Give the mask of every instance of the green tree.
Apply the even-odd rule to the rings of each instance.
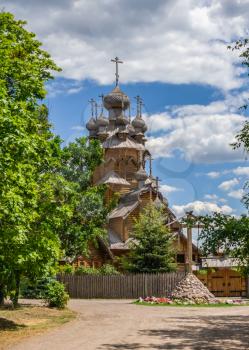
[[[203,227],[199,237],[202,243],[201,249],[202,249],[204,255],[217,255],[218,250],[224,254],[237,259],[242,272],[248,275],[249,271],[249,217],[245,216],[235,217],[218,213],[214,213],[213,215],[200,218]]]
[[[102,162],[103,156],[103,150],[98,140],[91,140],[89,143],[86,138],[82,137],[71,143],[62,150],[61,165],[59,172],[63,177],[67,184],[63,184],[61,191],[67,212],[66,214],[63,212],[64,221],[59,228],[58,232],[64,254],[69,257],[74,257],[80,254],[87,253],[88,243],[95,240],[97,245],[96,237],[100,236],[104,237],[106,232],[103,227],[106,221],[107,214],[111,207],[105,205],[104,196],[106,189],[104,185],[96,186],[92,186],[92,177],[94,169]]]
[[[123,263],[124,268],[133,272],[151,272],[149,273],[158,272],[167,272],[175,270],[176,266],[174,261],[175,253],[174,246],[173,248],[174,240],[173,235],[165,224],[166,218],[165,214],[162,209],[157,208],[152,204],[144,208],[135,222],[132,235],[133,241],[130,247],[130,254],[124,258]]]
[[[247,275],[249,272],[249,220],[248,216],[235,217],[219,213],[215,213],[206,217],[198,218],[202,221],[203,227],[200,236],[202,243],[202,250],[205,255],[212,254],[217,254],[218,251],[222,251],[225,254],[232,257],[237,258],[242,271]],[[242,58],[242,64],[249,69],[249,40],[247,39],[236,41],[234,45],[228,46],[229,49],[239,51],[239,57]],[[249,122],[246,121],[241,130],[236,136],[236,141],[232,145],[234,149],[243,147],[247,154],[249,151]],[[242,200],[247,208],[249,208],[249,194],[247,192]],[[246,111],[248,107],[248,103],[246,103],[239,108]],[[249,183],[248,180],[245,184],[245,190],[249,188]]]
[[[52,78],[52,71],[59,70],[48,54],[40,48],[41,43],[35,39],[35,35],[24,28],[25,22],[15,20],[11,13],[0,12],[0,127],[1,131],[0,148],[0,302],[2,302],[4,293],[13,293],[13,301],[17,304],[20,279],[22,275],[32,276],[40,275],[52,269],[59,256],[59,239],[49,226],[47,221],[41,220],[45,215],[40,205],[41,201],[48,209],[50,200],[48,193],[52,193],[51,182],[47,181],[53,174],[53,170],[57,165],[55,154],[60,153],[60,140],[50,132],[46,107],[40,104],[40,100],[45,97],[44,83]]]

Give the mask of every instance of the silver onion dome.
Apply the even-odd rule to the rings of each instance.
[[[143,117],[137,116],[132,120],[132,126],[136,129],[141,129],[144,133],[147,129],[147,127],[145,121],[141,118]]]
[[[94,117],[91,117],[87,123],[86,122],[86,127],[89,131],[93,131],[97,129],[96,119],[95,121]]]
[[[105,96],[103,100],[104,104],[104,107],[108,110],[114,108],[119,108],[125,110],[129,107],[130,103],[129,97],[123,93],[119,87],[120,86],[116,86],[109,94]]]
[[[127,118],[122,114],[120,114],[116,119],[116,124],[119,125],[124,125],[122,126],[129,124],[129,122]]]
[[[109,124],[109,122],[107,118],[106,119],[102,113],[101,113],[96,121],[96,125],[99,127],[107,127]]]
[[[146,172],[145,169],[141,168],[143,167],[141,165],[140,168],[135,174],[136,179],[139,181],[143,181],[147,179],[148,177]]]

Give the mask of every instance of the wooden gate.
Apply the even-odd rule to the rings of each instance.
[[[224,269],[219,269],[215,271],[210,271],[205,274],[201,274],[197,272],[197,276],[204,284],[215,296],[220,297],[231,297],[246,296],[246,280],[242,277],[240,273],[234,270],[230,269],[222,268]]]

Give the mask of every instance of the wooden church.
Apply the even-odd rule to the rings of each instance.
[[[92,100],[92,116],[85,126],[89,132],[89,139],[94,138],[100,140],[104,151],[104,162],[95,170],[93,178],[93,185],[100,184],[107,184],[106,200],[110,201],[114,194],[119,194],[119,201],[117,207],[109,214],[107,227],[108,235],[108,244],[100,239],[98,248],[92,246],[90,257],[86,258],[82,257],[78,259],[77,264],[93,266],[98,267],[105,263],[115,260],[115,257],[125,254],[129,252],[134,220],[148,203],[152,202],[157,206],[163,208],[165,212],[165,224],[168,225],[176,237],[176,260],[180,269],[185,269],[187,261],[187,240],[174,214],[169,207],[167,199],[165,199],[159,189],[158,182],[152,175],[151,156],[149,151],[146,147],[146,139],[145,134],[147,130],[146,124],[142,116],[142,99],[138,96],[136,97],[137,107],[137,114],[132,120],[129,113],[131,103],[129,98],[121,89],[119,85],[118,64],[123,62],[116,58],[113,60],[116,64],[116,85],[110,93],[102,97],[102,106],[100,115],[95,115],[94,110],[94,100]],[[193,261],[197,261],[197,249],[194,244],[192,247],[193,255]],[[107,110],[108,116],[104,116],[104,110]],[[150,169],[147,175],[146,168]]]

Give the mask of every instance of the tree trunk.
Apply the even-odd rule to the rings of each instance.
[[[4,286],[2,285],[0,285],[0,305],[1,307],[4,303]]]
[[[12,299],[13,305],[15,307],[17,307],[18,303],[19,294],[20,286],[20,274],[18,271],[15,275],[15,291],[14,295]]]

